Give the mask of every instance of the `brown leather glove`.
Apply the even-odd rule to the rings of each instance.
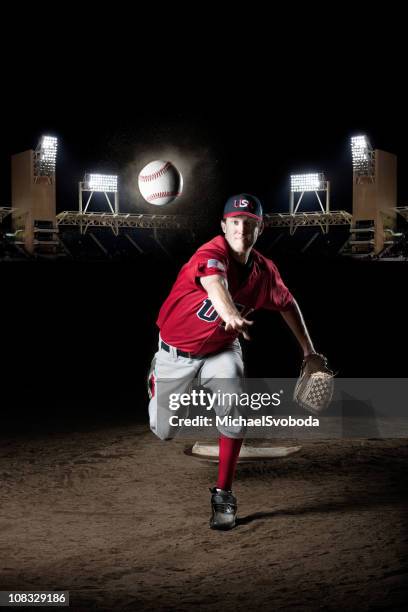
[[[305,409],[315,415],[320,415],[328,406],[332,399],[334,387],[334,374],[328,367],[328,363],[326,357],[320,354],[314,353],[306,357],[303,361],[299,378],[296,384],[294,392],[294,400]]]

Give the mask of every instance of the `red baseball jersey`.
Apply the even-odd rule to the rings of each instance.
[[[228,289],[237,308],[243,317],[257,309],[263,308],[280,311],[288,309],[292,303],[293,296],[283,282],[276,266],[272,261],[253,249],[251,253],[252,266],[245,279],[239,269],[244,267],[235,261],[230,252],[228,244],[223,236],[218,236],[199,248],[187,263],[182,267],[169,295],[160,309],[157,322],[163,341],[181,350],[195,354],[207,354],[217,352],[229,345],[239,335],[235,332],[226,332],[223,326],[223,322],[215,310],[200,281],[201,277],[217,274],[226,278],[228,282]]]

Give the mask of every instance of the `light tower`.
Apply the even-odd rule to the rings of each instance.
[[[96,192],[104,194],[110,211],[114,216],[119,214],[118,178],[116,175],[106,175],[94,173],[86,173],[84,177],[83,181],[79,182],[79,205],[80,221],[79,225],[81,234],[86,233],[88,226],[87,222],[83,223],[82,215],[86,214],[90,206],[92,198]],[[83,194],[88,192],[89,196],[84,207]],[[118,229],[117,225],[111,225],[115,235],[118,235]],[[111,199],[113,193],[113,203]]]
[[[83,181],[79,183],[79,213],[86,213],[89,207],[92,198],[95,192],[104,194],[106,198],[110,211],[114,214],[119,214],[118,182],[118,177],[115,175],[91,174],[85,174]],[[83,206],[83,193],[86,192],[90,194],[85,206]],[[114,198],[112,203],[109,194],[113,194]]]
[[[351,147],[353,170],[354,179],[356,183],[361,183],[374,182],[375,178],[375,153],[368,139],[365,135],[351,137]]]
[[[12,223],[15,234],[19,236],[25,248],[30,254],[39,255],[54,255],[58,241],[57,237],[55,183],[56,158],[58,145],[57,138],[43,135],[35,151],[29,150],[12,156]]]
[[[353,254],[377,254],[382,251],[384,247],[392,243],[394,231],[396,227],[397,185],[397,159],[395,155],[378,149],[373,149],[366,135],[360,135],[351,137],[351,148],[353,171],[353,213],[350,243]]]
[[[326,179],[324,173],[311,173],[307,174],[301,174],[291,175],[290,204],[290,213],[295,214],[299,208],[304,195],[307,192],[314,192],[318,201],[320,208],[323,212],[329,212],[330,208],[330,183]],[[325,205],[324,207],[319,195],[319,191],[325,193]],[[298,201],[295,207],[295,194],[300,194]]]
[[[299,213],[298,212],[305,193],[311,192],[315,194],[319,207],[319,212],[326,213],[330,213],[330,184],[323,173],[308,173],[306,174],[295,174],[290,176],[290,199],[289,214],[293,216]],[[296,224],[291,224],[290,229],[290,234],[293,235],[296,230],[297,226]],[[324,193],[324,204],[320,197],[319,192]],[[300,194],[296,202],[295,198],[296,194]],[[326,233],[328,229],[328,226],[326,226]]]

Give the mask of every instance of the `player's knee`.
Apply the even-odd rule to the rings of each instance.
[[[156,414],[151,412],[149,423],[151,431],[156,435],[160,440],[165,441],[171,440],[174,436],[168,428],[164,427],[160,427],[157,421]]]
[[[237,426],[229,425],[231,426],[226,425],[218,427],[219,432],[226,437],[237,439],[244,438],[246,434],[246,427],[243,425],[235,425]]]
[[[217,378],[224,379],[233,379],[242,378],[243,374],[242,375],[242,370],[239,368],[233,367],[235,368],[228,368],[220,369],[220,370],[217,374]]]

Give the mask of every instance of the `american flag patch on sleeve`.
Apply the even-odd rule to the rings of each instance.
[[[215,259],[209,259],[207,263],[207,268],[216,268],[222,271],[225,271],[225,267],[224,264],[219,261]]]

